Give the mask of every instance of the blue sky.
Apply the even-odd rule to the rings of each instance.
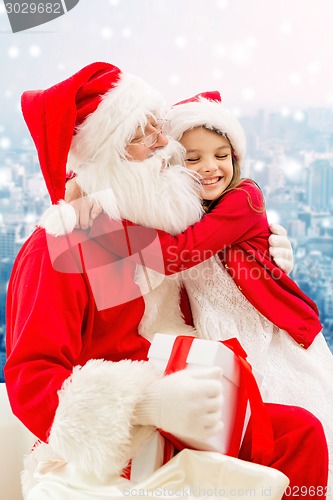
[[[19,108],[20,93],[29,88],[44,88],[63,79],[92,61],[103,60],[118,65],[121,69],[141,76],[159,89],[170,103],[190,96],[200,91],[216,89],[221,91],[225,104],[241,115],[260,108],[288,111],[311,107],[333,107],[333,22],[333,0],[317,0],[313,2],[296,0],[80,0],[77,6],[67,14],[47,24],[16,34],[11,33],[3,2],[0,0],[0,55],[1,61],[0,102],[0,139],[6,136],[9,122],[22,126]]]

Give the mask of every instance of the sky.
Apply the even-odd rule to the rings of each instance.
[[[94,61],[107,61],[118,66],[124,71],[138,75],[160,90],[170,104],[206,90],[219,90],[226,105],[240,116],[252,113],[259,109],[277,110],[283,113],[314,107],[333,108],[333,0],[317,0],[313,3],[302,0],[81,0],[71,11],[55,20],[35,28],[13,34],[4,7],[4,1],[0,0],[0,51],[1,67],[0,90],[0,147],[9,147],[17,131],[25,130],[20,111],[20,95],[24,90],[48,87]]]

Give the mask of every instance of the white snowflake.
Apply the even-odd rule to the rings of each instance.
[[[111,28],[109,27],[103,27],[101,31],[101,37],[105,39],[109,39],[113,36],[113,32]]]
[[[307,69],[310,74],[315,75],[319,74],[322,70],[322,64],[318,61],[312,61],[312,62],[308,64]]]
[[[289,108],[287,106],[283,106],[280,111],[280,114],[284,117],[286,118],[290,116],[291,112]]]
[[[41,53],[41,49],[39,45],[35,44],[36,45],[31,45],[28,50],[30,56],[33,57],[39,57]]]
[[[300,84],[302,81],[302,77],[299,72],[294,72],[289,75],[289,80],[291,83],[291,84],[295,85],[295,86]]]
[[[298,180],[300,175],[302,171],[302,166],[298,161],[291,159],[284,158],[283,162],[281,166],[281,169],[286,177],[291,180]]]
[[[19,48],[16,46],[10,46],[7,52],[9,57],[14,59],[18,57],[20,53]]]
[[[182,36],[178,36],[175,40],[174,42],[175,46],[182,49],[183,48],[185,48],[188,44],[188,43],[186,38]]]
[[[226,47],[221,45],[216,45],[218,46],[214,46],[212,50],[214,56],[218,57],[219,58],[225,58],[227,53]]]
[[[3,149],[9,149],[11,145],[11,142],[9,138],[7,137],[2,137],[0,140],[0,148]]]
[[[252,37],[247,38],[245,42],[248,48],[251,49],[255,49],[258,45],[257,39],[256,38],[252,36]]]
[[[213,69],[211,74],[213,79],[216,80],[221,79],[223,76],[223,71],[219,68],[215,68]]]
[[[264,162],[259,160],[257,161],[255,161],[253,168],[256,172],[260,172],[264,170],[265,166]]]
[[[290,21],[286,20],[281,24],[281,32],[286,35],[288,35],[292,33],[293,29],[292,23]]]
[[[299,110],[294,112],[293,117],[296,122],[300,122],[304,121],[305,117],[304,113],[301,111]]]
[[[329,106],[332,106],[333,104],[333,93],[329,93],[326,97],[326,101]]]
[[[234,43],[229,50],[229,58],[235,65],[240,66],[246,66],[250,64],[251,62],[251,56],[250,51],[248,47],[244,42],[239,41],[235,43]]]
[[[175,74],[174,75],[170,75],[168,79],[169,84],[173,86],[177,86],[180,83],[181,79],[179,75]]]
[[[224,9],[229,6],[229,0],[217,0],[216,4],[217,8]]]
[[[27,213],[24,218],[25,223],[30,224],[31,224],[35,223],[37,218],[36,214],[32,213]]]
[[[249,101],[254,99],[255,95],[255,91],[253,88],[249,87],[243,89],[241,95],[243,99]]]
[[[232,111],[233,115],[238,118],[240,118],[242,116],[242,112],[241,108],[237,106],[238,107],[234,106],[231,111]]]
[[[130,28],[126,27],[125,29],[124,27],[121,33],[124,38],[130,38],[132,36],[132,32]]]

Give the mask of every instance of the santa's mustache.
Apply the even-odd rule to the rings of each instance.
[[[156,169],[160,168],[161,172],[172,165],[184,165],[184,160],[185,150],[181,144],[172,138],[168,138],[168,144],[151,152],[146,159],[142,160],[133,160],[129,158],[125,158],[119,159],[120,164],[124,167],[125,166],[132,166],[138,168],[144,167],[146,165],[154,165]]]

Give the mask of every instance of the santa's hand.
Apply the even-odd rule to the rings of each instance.
[[[90,200],[88,196],[84,193],[76,182],[75,178],[66,181],[66,187],[65,200],[73,205],[76,215],[76,228],[79,229],[85,230],[92,226],[94,220],[102,211],[101,207],[97,203]]]
[[[221,379],[222,373],[220,368],[213,367],[194,370],[182,370],[154,381],[146,390],[141,401],[136,406],[133,424],[152,425],[181,438],[206,439],[220,432],[223,428],[223,423],[221,419],[221,414],[223,399]]]
[[[272,234],[269,238],[269,243],[270,245],[269,250],[270,254],[273,258],[277,266],[286,273],[288,274],[292,271],[294,262],[293,259],[293,252],[291,244],[287,236],[286,230],[281,226],[277,224],[271,224],[270,227]]]

